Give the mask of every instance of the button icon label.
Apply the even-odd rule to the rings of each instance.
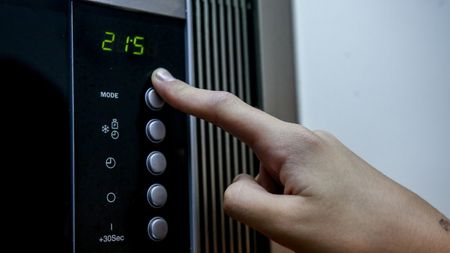
[[[119,137],[119,132],[117,130],[113,130],[111,133],[111,138],[115,140],[117,140]]]
[[[112,157],[108,157],[105,162],[105,166],[109,169],[112,169],[116,167],[116,162],[115,158]]]
[[[102,235],[99,239],[98,241],[101,243],[110,243],[121,242],[125,241],[125,235],[117,235],[114,234],[110,235]]]
[[[100,91],[100,96],[101,98],[114,99],[119,99],[119,94],[120,93],[116,92]]]
[[[118,139],[120,135],[119,130],[119,121],[117,118],[113,118],[109,124],[102,125],[101,131],[105,134],[111,133],[110,134],[110,135],[113,140],[117,140]]]
[[[113,119],[112,120],[111,125],[111,129],[116,130],[120,129],[119,128],[119,123],[117,119],[115,118]]]
[[[109,126],[107,125],[103,125],[102,128],[102,132],[106,134],[110,131]]]
[[[116,197],[115,193],[111,192],[110,192],[106,195],[106,199],[108,203],[114,203],[116,201]]]

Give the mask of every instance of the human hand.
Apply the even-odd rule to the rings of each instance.
[[[222,128],[249,145],[260,160],[260,172],[256,180],[248,175],[239,175],[224,193],[224,210],[232,217],[263,233],[275,241],[293,250],[301,252],[450,252],[450,235],[448,219],[415,194],[385,176],[353,153],[331,134],[321,131],[311,131],[297,124],[284,122],[246,104],[230,93],[204,90],[193,88],[174,78],[166,70],[158,69],[152,75],[153,85],[161,97],[172,106],[182,111],[204,119]]]

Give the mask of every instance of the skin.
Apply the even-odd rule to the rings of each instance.
[[[300,125],[282,121],[246,104],[230,93],[219,91],[211,91],[194,88],[175,78],[166,70],[158,69],[153,72],[152,79],[154,87],[162,98],[176,109],[206,120],[222,128],[249,145],[260,160],[260,173],[256,178],[246,175],[239,175],[224,193],[224,210],[231,217],[259,231],[275,241],[297,252],[450,252],[450,232],[445,228],[449,221],[441,213],[415,194],[388,178],[356,155],[331,134],[323,131],[312,131]]]

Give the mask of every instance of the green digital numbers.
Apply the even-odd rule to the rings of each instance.
[[[128,52],[130,40],[130,36],[127,36],[126,39],[125,47],[124,51],[127,52]],[[132,40],[131,41],[132,43]]]
[[[135,36],[126,36],[125,39],[124,43],[123,52],[139,56],[144,54],[145,50],[144,44],[145,38],[141,36],[133,35]],[[108,32],[108,31],[104,33],[105,38],[103,39],[101,47],[103,51],[113,51],[113,46],[116,38],[116,34],[113,32]],[[120,37],[119,39],[119,44],[120,42]]]
[[[144,37],[139,36],[135,36],[133,42],[134,47],[135,51],[133,51],[133,54],[136,55],[143,55],[144,53],[144,45],[142,44],[144,41]]]
[[[105,51],[112,51],[112,46],[115,40],[115,33],[111,32],[105,32],[105,36],[108,37],[102,41],[102,50]]]

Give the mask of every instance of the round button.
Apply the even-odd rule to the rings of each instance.
[[[148,107],[153,110],[157,110],[161,109],[164,105],[165,103],[161,98],[156,92],[154,89],[150,88],[146,91],[145,97],[145,101]]]
[[[159,175],[163,173],[166,169],[167,163],[165,156],[161,152],[155,151],[154,151],[147,156],[146,165],[149,172],[155,175]]]
[[[166,134],[166,130],[165,126],[161,121],[156,119],[153,119],[149,121],[146,126],[146,134],[149,140],[155,143],[159,143],[160,142],[164,139]]]
[[[151,206],[155,208],[159,208],[163,206],[166,203],[168,194],[164,186],[163,186],[159,184],[155,184],[151,186],[150,187],[147,192],[147,198],[148,202]]]
[[[168,231],[168,225],[166,221],[166,220],[161,217],[153,217],[155,218],[151,219],[149,223],[147,228],[150,239],[157,241],[163,240],[167,235]]]

